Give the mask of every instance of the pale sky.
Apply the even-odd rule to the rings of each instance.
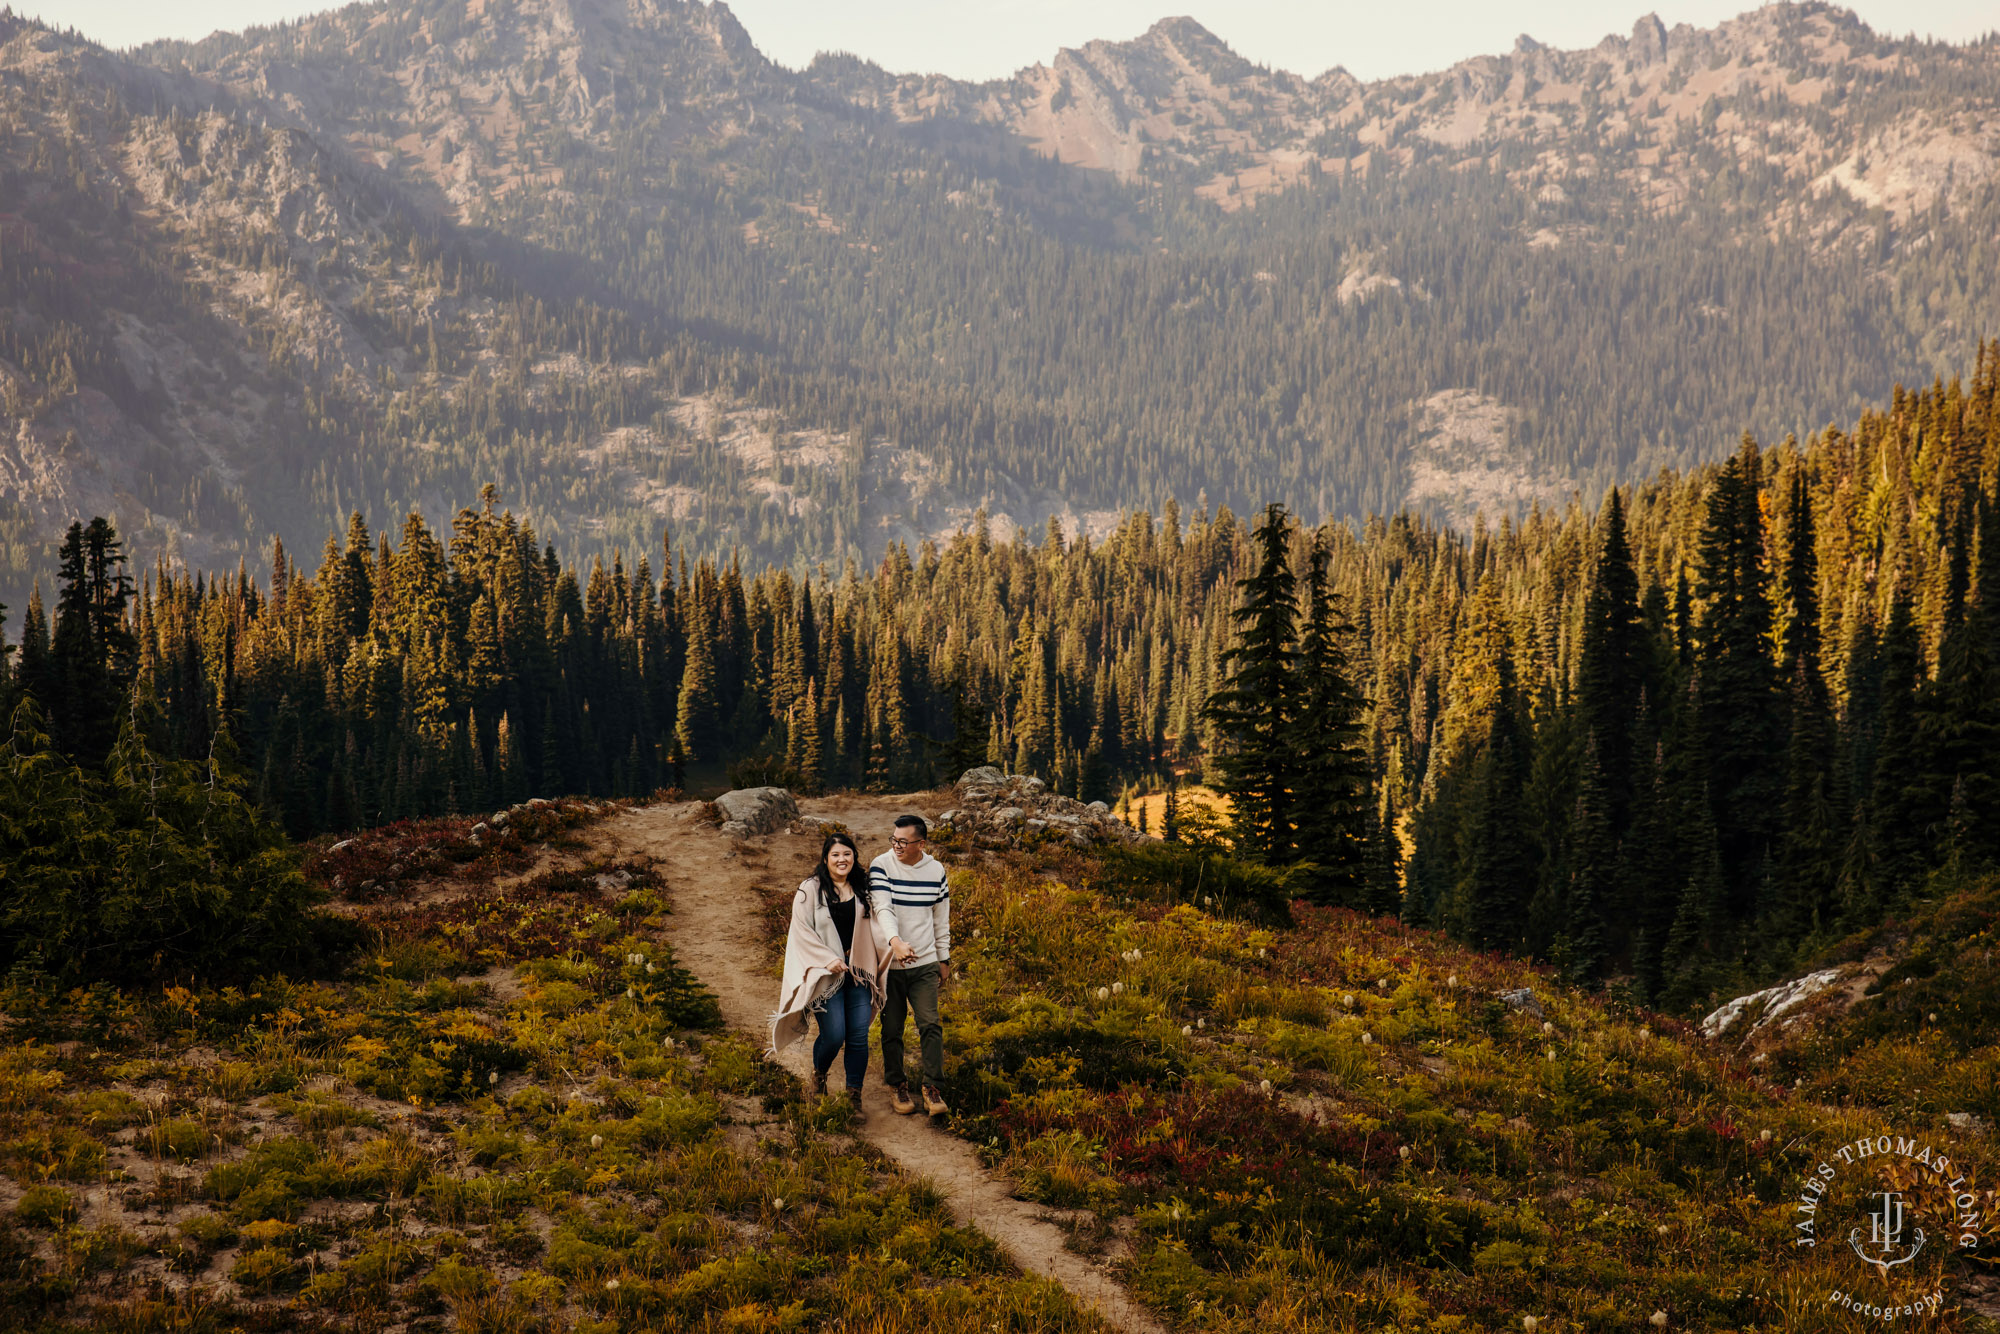
[[[783,64],[799,68],[819,50],[847,50],[898,72],[933,72],[974,80],[1001,76],[1093,39],[1130,39],[1164,15],[1189,13],[1244,57],[1312,77],[1337,64],[1365,79],[1436,70],[1473,55],[1504,53],[1523,32],[1552,47],[1590,46],[1609,32],[1627,33],[1638,16],[1655,8],[1665,22],[1708,26],[1755,6],[1747,0],[1632,0],[1628,8],[1591,0],[1407,0],[1394,4],[1336,0],[1103,0],[1085,5],[1056,0],[733,0],[731,7],[764,53]],[[15,10],[79,31],[108,47],[124,47],[166,37],[190,39],[329,9],[324,0],[11,0]],[[1852,8],[1877,31],[1965,42],[2000,26],[1993,0],[1856,0]]]

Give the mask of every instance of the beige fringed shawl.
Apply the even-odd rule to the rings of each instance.
[[[880,1010],[884,1000],[883,973],[888,963],[888,950],[878,935],[874,918],[857,915],[849,957],[843,961],[838,950],[838,936],[829,923],[821,924],[817,919],[825,915],[819,901],[817,879],[810,879],[802,884],[795,898],[784,958],[783,977],[778,1006],[770,1020],[769,1050],[775,1054],[808,1034],[808,1015],[839,989],[840,975],[833,970],[844,961],[854,978],[868,987],[876,1010]]]

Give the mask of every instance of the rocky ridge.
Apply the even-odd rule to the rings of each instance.
[[[1111,843],[1134,843],[1146,837],[1112,815],[1104,801],[1085,803],[1050,791],[1043,780],[1029,775],[1009,775],[990,765],[967,770],[951,790],[957,804],[938,817],[938,831],[963,835],[982,847],[1016,846],[1037,841],[1065,840],[1082,847]]]

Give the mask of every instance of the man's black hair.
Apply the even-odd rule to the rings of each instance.
[[[922,817],[914,814],[908,814],[898,817],[894,823],[895,829],[914,828],[919,839],[927,839],[928,835],[927,825]]]

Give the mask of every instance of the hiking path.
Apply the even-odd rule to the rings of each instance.
[[[672,906],[667,933],[677,960],[717,996],[725,1023],[764,1045],[780,981],[780,963],[770,946],[765,892],[794,890],[816,862],[820,835],[780,831],[740,841],[700,818],[701,802],[638,807],[593,827],[589,834],[598,852],[614,856],[644,854],[658,858]],[[896,1116],[881,1078],[878,1033],[864,1096],[866,1122],[857,1132],[904,1172],[927,1179],[940,1191],[960,1224],[975,1227],[997,1242],[1023,1269],[1057,1281],[1116,1328],[1131,1334],[1165,1334],[1164,1327],[1132,1299],[1104,1266],[1065,1247],[1066,1235],[1042,1206],[1015,1198],[1009,1181],[981,1165],[971,1145],[923,1116]],[[910,798],[843,795],[799,799],[801,814],[842,823],[856,836],[864,861],[887,846],[895,816],[926,806]],[[809,1039],[779,1054],[780,1064],[803,1079],[811,1075]],[[912,1030],[908,1046],[913,1059],[917,1042]]]

